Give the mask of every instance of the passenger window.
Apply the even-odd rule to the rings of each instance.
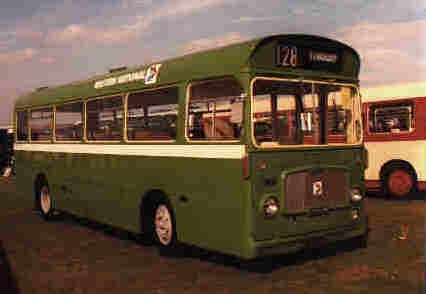
[[[29,125],[30,123],[31,139],[33,141],[45,141],[51,139],[52,131],[52,121],[53,115],[52,108],[52,107],[34,110],[31,111],[30,120]]]
[[[87,102],[87,140],[99,140],[103,141],[108,140],[120,140],[122,137],[122,128],[123,116],[122,97],[120,96],[111,97],[93,100]]]
[[[17,114],[17,141],[24,141],[28,139],[28,115],[26,110],[24,111],[18,111]]]
[[[377,133],[398,133],[402,131],[412,131],[414,126],[413,115],[413,105],[410,103],[398,103],[400,104],[378,105],[374,105],[370,106],[369,111],[369,126],[370,132]]]
[[[129,94],[127,108],[127,136],[128,140],[174,140],[176,137],[176,127],[178,108],[178,89],[175,87],[149,91],[141,92]]]
[[[235,140],[240,138],[242,132],[243,112],[243,92],[237,81],[231,78],[196,83],[190,86],[188,113],[186,129],[188,138],[192,140]]]
[[[82,101],[77,103],[72,103],[56,107],[55,123],[55,134],[56,140],[61,141],[78,141],[82,139],[83,135],[83,105]]]

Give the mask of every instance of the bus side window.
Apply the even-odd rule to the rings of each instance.
[[[370,116],[370,132],[382,133],[385,132],[398,133],[402,131],[411,131],[413,123],[413,107],[411,103],[403,102],[403,103],[383,105],[374,105],[370,106],[369,112]]]
[[[28,115],[26,110],[24,111],[18,111],[17,114],[17,132],[16,137],[17,135],[17,141],[24,141],[28,139]]]
[[[78,141],[82,139],[83,135],[83,102],[78,102],[76,103],[72,103],[59,106],[56,107],[55,123],[55,137],[57,141],[65,140],[64,141],[70,140],[73,141]]]
[[[87,101],[87,140],[120,140],[122,137],[122,117],[123,113],[122,104],[122,96],[116,96],[110,97]]]
[[[176,87],[170,87],[156,90],[141,92],[131,93],[128,98],[127,111],[127,136],[128,140],[174,140],[176,137],[176,125],[178,110],[178,91]]]
[[[206,137],[205,136],[202,119],[202,113],[199,113],[195,112],[189,115],[189,132],[188,134],[191,139],[203,139]]]
[[[236,80],[231,78],[212,80],[194,83],[190,85],[190,94],[186,128],[188,138],[192,140],[232,140],[239,139],[242,133],[243,109],[244,95],[242,95],[242,89]]]
[[[51,139],[52,131],[52,126],[53,112],[51,107],[47,107],[49,108],[37,109],[31,111],[30,120],[31,140],[36,141],[45,141]]]

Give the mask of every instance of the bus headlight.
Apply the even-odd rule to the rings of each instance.
[[[275,215],[278,212],[279,208],[279,202],[276,198],[272,197],[266,199],[263,205],[264,214],[266,217],[270,217]]]
[[[361,191],[359,188],[353,188],[351,191],[351,201],[355,203],[357,203],[361,201],[362,200],[362,196]]]
[[[352,212],[352,220],[357,221],[360,219],[360,213],[358,209],[353,209]]]

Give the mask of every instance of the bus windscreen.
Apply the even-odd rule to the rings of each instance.
[[[293,145],[346,144],[355,144],[361,140],[361,120],[359,96],[355,87],[350,86],[310,82],[300,82],[277,80],[259,79],[254,82],[253,89],[253,106],[252,119],[255,144],[260,146]]]

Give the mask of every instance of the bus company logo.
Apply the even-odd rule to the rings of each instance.
[[[154,64],[147,69],[145,77],[145,84],[151,84],[156,83],[159,71],[159,69],[161,66],[161,64]]]
[[[313,182],[313,188],[312,192],[314,196],[321,198],[325,197],[324,196],[323,191],[323,186],[322,181],[315,181],[317,182]]]
[[[100,80],[95,82],[94,87],[96,89],[102,88],[135,81],[142,80],[146,84],[153,84],[157,82],[159,71],[161,64],[153,64],[146,69],[139,71],[125,74],[115,77],[111,77],[106,79]]]

